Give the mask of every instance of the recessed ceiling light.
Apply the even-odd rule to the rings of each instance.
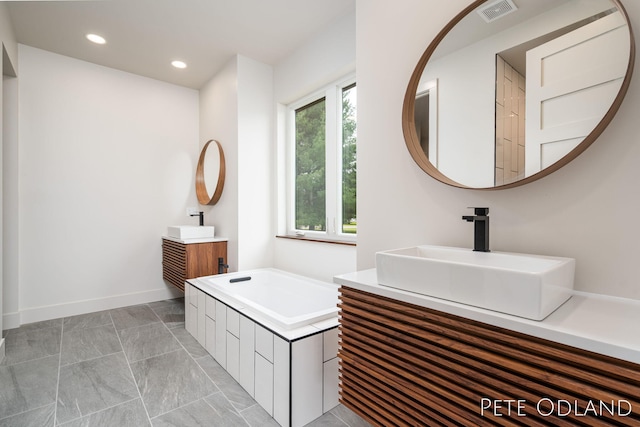
[[[106,42],[106,40],[102,37],[98,35],[94,34],[87,34],[86,37],[89,40],[94,43],[99,44],[105,44]]]
[[[171,62],[171,65],[177,68],[183,69],[187,67],[187,65],[185,62],[177,60],[175,60]]]

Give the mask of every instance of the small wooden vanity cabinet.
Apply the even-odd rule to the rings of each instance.
[[[640,426],[640,365],[392,299],[343,286],[341,290],[340,348],[341,402],[376,426],[448,426],[523,425],[546,426],[569,425],[592,426],[615,425]]]
[[[187,279],[218,274],[218,259],[223,257],[225,264],[227,259],[227,241],[223,240],[203,243],[185,243],[165,238],[162,238],[162,252],[163,278],[170,283],[182,291],[184,291],[184,284]]]

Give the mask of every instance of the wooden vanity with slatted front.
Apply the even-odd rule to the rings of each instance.
[[[346,285],[351,280],[340,280],[338,275],[335,281],[342,284],[340,308],[340,342],[341,402],[374,425],[387,426],[439,426],[530,425],[534,426],[579,425],[585,426],[614,425],[640,426],[640,364],[489,324],[377,294],[380,286],[355,286],[375,291],[369,292]],[[638,343],[640,332],[635,325],[636,336],[630,336],[629,351],[613,349],[632,358],[640,356],[640,347],[634,348]],[[535,329],[535,322],[519,320],[525,327]],[[634,313],[634,302],[624,309]],[[509,316],[497,314],[498,323]],[[383,293],[391,295],[395,292],[387,287]],[[456,310],[463,310],[457,305],[449,303]],[[398,294],[410,300],[406,292]],[[562,311],[556,317],[566,316]],[[556,333],[549,326],[550,334]]]
[[[189,242],[167,237],[163,237],[162,242],[162,255],[163,279],[184,292],[184,284],[187,279],[218,274],[219,270],[219,258],[223,258],[225,265],[227,261],[227,239],[223,238],[212,238],[211,241],[195,242]]]

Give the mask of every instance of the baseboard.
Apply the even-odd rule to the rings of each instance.
[[[161,289],[113,296],[105,298],[77,301],[61,304],[22,309],[19,313],[19,325],[77,315],[146,303],[181,297],[185,294],[176,289],[167,287],[166,289]],[[3,320],[7,328],[15,323],[14,319],[8,323],[6,318]]]
[[[5,330],[17,328],[20,326],[20,313],[18,312],[13,312],[11,313],[4,313],[2,322],[4,331]]]

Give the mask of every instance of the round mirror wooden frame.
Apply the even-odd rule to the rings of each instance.
[[[635,41],[629,18],[626,11],[619,0],[610,0],[619,10],[627,23],[630,39],[630,51],[627,72],[617,95],[607,112],[587,137],[572,150],[555,163],[536,173],[517,181],[508,184],[491,187],[472,187],[461,184],[451,179],[438,170],[429,160],[422,148],[417,134],[415,120],[415,112],[416,96],[421,77],[430,58],[440,43],[451,30],[466,16],[488,0],[476,0],[463,10],[440,31],[421,57],[410,79],[404,99],[402,114],[402,126],[406,145],[412,157],[419,167],[432,177],[448,185],[460,188],[486,190],[506,189],[520,186],[540,179],[558,170],[570,162],[587,149],[599,136],[609,124],[617,112],[626,94],[632,77],[635,59]]]
[[[215,205],[220,198],[224,187],[225,173],[226,168],[223,150],[219,142],[214,140],[209,140],[204,146],[200,154],[196,172],[196,193],[199,203],[203,205]],[[207,150],[212,142],[217,145],[219,156],[218,174],[216,187],[212,195],[208,192],[205,177],[205,159]]]

